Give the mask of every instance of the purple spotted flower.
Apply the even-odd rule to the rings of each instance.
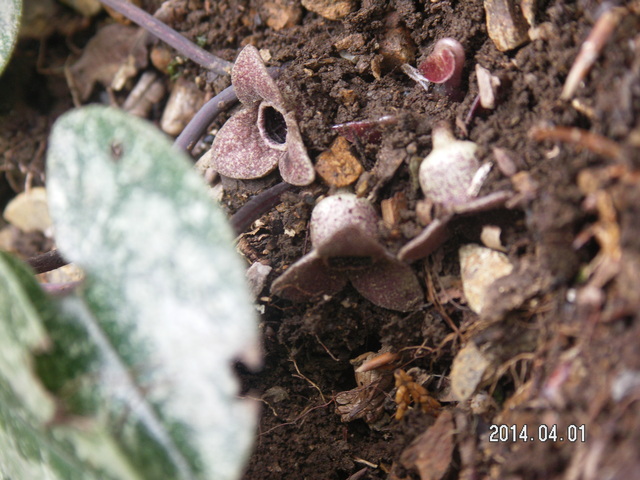
[[[310,231],[313,250],[289,267],[273,284],[271,290],[273,294],[294,301],[309,301],[324,295],[332,295],[339,292],[350,282],[361,295],[380,307],[401,311],[409,311],[419,306],[423,300],[423,293],[418,281],[410,267],[396,259],[376,240],[378,216],[369,202],[352,194],[343,193],[328,197],[319,202],[312,212]]]
[[[263,177],[278,167],[284,181],[294,185],[307,185],[314,181],[315,174],[314,169],[303,142],[294,113],[287,109],[279,88],[269,74],[256,48],[248,44],[240,53],[232,69],[232,82],[237,96],[244,108],[237,112],[225,123],[216,136],[211,149],[212,167],[222,175],[238,179],[253,179]]]

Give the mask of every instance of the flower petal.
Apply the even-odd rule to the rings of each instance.
[[[319,256],[324,258],[345,257],[370,257],[375,260],[384,257],[385,253],[385,248],[358,225],[354,224],[344,226],[327,236],[320,245],[315,245]]]
[[[326,266],[321,258],[317,254],[314,249],[310,253],[304,256],[295,263],[290,266],[281,276],[274,281],[271,287],[271,293],[286,299],[298,302],[308,301],[323,294],[332,295],[340,291],[346,286],[347,280],[345,276],[332,272]]]
[[[401,249],[398,254],[398,259],[402,261],[411,262],[425,257],[430,254],[435,250],[448,238],[449,234],[448,224],[453,216],[449,215],[448,216],[432,221],[419,235],[414,238]]]
[[[279,161],[286,156],[286,152],[272,149],[264,142],[257,126],[258,104],[251,108],[246,108],[233,115],[222,127],[216,136],[211,148],[211,166],[222,175],[237,179],[251,179],[263,177],[275,169]]]
[[[380,307],[400,311],[408,311],[416,309],[424,300],[424,295],[417,278],[411,268],[406,264],[401,262],[390,255],[385,255],[385,257],[367,269],[350,272],[349,277],[352,284],[361,295]]]
[[[315,177],[315,170],[303,142],[298,125],[293,113],[289,111],[284,117],[287,129],[286,142],[287,151],[288,155],[283,158],[279,164],[279,170],[284,181],[293,185],[302,186],[308,185],[314,181]]]
[[[368,200],[356,197],[353,193],[339,193],[322,199],[315,207],[311,215],[310,228],[310,235],[311,241],[315,248],[321,248],[326,244],[331,243],[333,234],[346,227],[356,227],[362,232],[357,235],[373,239],[378,237],[377,224],[379,219],[374,208]],[[346,255],[358,254],[352,251]]]
[[[239,54],[233,67],[231,76],[233,85],[238,99],[244,104],[249,105],[264,100],[270,103],[278,110],[282,112],[285,110],[283,98],[275,82],[269,74],[257,49],[251,45],[247,45]]]

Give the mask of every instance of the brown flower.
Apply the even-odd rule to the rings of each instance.
[[[237,96],[244,108],[235,114],[225,123],[216,136],[211,149],[212,167],[222,175],[238,179],[253,179],[262,177],[271,172],[278,166],[283,180],[294,185],[307,185],[314,181],[315,174],[314,169],[305,147],[293,112],[287,110],[284,100],[275,82],[269,74],[256,48],[248,44],[240,53],[232,69],[232,82]]]
[[[314,208],[311,219],[311,239],[314,249],[288,268],[272,285],[271,292],[284,298],[295,301],[308,301],[323,295],[332,295],[343,289],[349,281],[360,294],[378,306],[399,311],[409,311],[419,306],[423,299],[423,294],[417,279],[409,266],[399,261],[376,240],[378,216],[370,203],[352,194],[343,193],[325,198]]]

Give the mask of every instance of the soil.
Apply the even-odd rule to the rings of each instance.
[[[422,198],[410,166],[430,152],[432,127],[446,121],[460,138],[477,143],[479,161],[495,163],[479,194],[507,190],[515,193],[506,207],[454,220],[451,237],[432,254],[411,264],[425,291],[424,303],[414,311],[396,312],[375,306],[352,287],[309,303],[292,303],[269,293],[269,283],[311,248],[307,226],[315,200],[335,191],[320,179],[308,187],[294,189],[240,237],[239,247],[250,263],[258,261],[274,268],[259,299],[265,356],[264,369],[254,373],[238,364],[244,394],[262,403],[262,414],[255,448],[244,479],[551,479],[640,478],[640,314],[640,176],[640,7],[629,3],[592,67],[569,100],[559,99],[571,65],[605,5],[592,0],[532,2],[536,16],[527,42],[506,52],[499,51],[488,33],[482,1],[368,0],[347,2],[354,10],[335,21],[303,8],[297,0],[169,0],[174,12],[169,25],[230,62],[248,42],[270,53],[269,65],[284,66],[278,82],[297,117],[311,159],[330,148],[337,135],[333,125],[391,115],[395,121],[382,127],[379,141],[360,135],[350,148],[367,173],[393,155],[403,160],[391,178],[362,177],[355,190],[370,195],[378,212],[383,199],[403,198],[395,224],[380,224],[380,240],[393,254],[424,228],[416,211]],[[2,106],[3,203],[27,184],[47,183],[42,168],[47,133],[56,116],[73,106],[62,72],[73,45],[80,47],[111,20],[104,13],[88,22],[59,5],[61,21],[45,37],[22,40],[2,83],[20,86],[19,95]],[[478,243],[484,225],[495,225],[514,272],[486,286],[487,305],[479,315],[468,306],[462,286],[458,249],[464,244]],[[427,57],[438,38],[451,37],[461,42],[466,54],[459,100],[424,89],[400,70],[395,35],[414,51],[413,67]],[[395,369],[409,371],[416,383],[402,384],[410,389],[419,384],[442,405],[421,408],[412,401],[402,418],[396,419]],[[478,90],[476,64],[480,64],[500,80],[495,109],[472,109]],[[276,178],[267,181],[227,183],[222,202],[230,214]],[[186,61],[177,71],[211,96],[229,84]],[[352,361],[364,353],[391,352],[390,362],[374,370],[376,377],[357,383]],[[336,410],[342,393],[348,391],[365,414],[346,422]],[[493,442],[494,425],[528,427],[528,438]],[[45,238],[19,237],[13,247],[24,256],[49,247]],[[455,400],[450,386],[471,389],[464,402]],[[582,134],[554,138],[563,127],[579,128]],[[584,424],[585,442],[566,438]],[[103,87],[97,86],[91,101],[108,100]],[[538,437],[554,427],[564,440]],[[309,0],[304,4],[311,9],[328,2]],[[163,102],[150,112],[157,123]],[[212,128],[219,128],[230,114],[223,114]],[[151,13],[158,6],[149,1],[144,5]],[[614,141],[615,153],[602,147]],[[489,365],[473,376],[483,361]]]

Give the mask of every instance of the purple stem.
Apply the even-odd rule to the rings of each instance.
[[[202,136],[211,122],[222,112],[234,104],[237,100],[236,94],[233,86],[229,86],[224,90],[206,103],[194,116],[176,139],[173,145],[186,151],[190,151],[193,147],[198,139]]]
[[[175,49],[183,55],[207,69],[220,75],[228,75],[233,64],[214,55],[199,47],[174,30],[143,10],[124,0],[99,0],[105,5],[120,13]]]

